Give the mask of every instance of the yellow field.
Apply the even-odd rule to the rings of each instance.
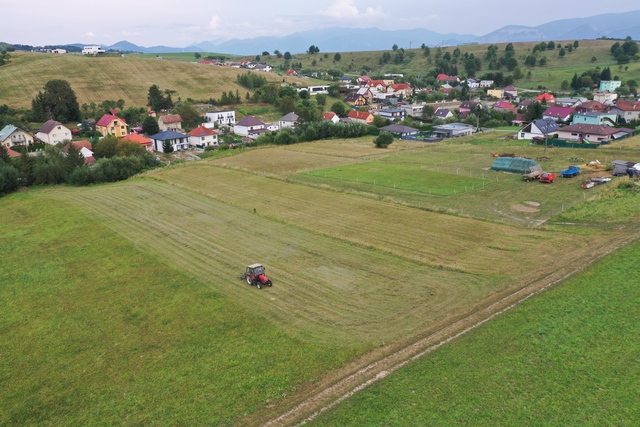
[[[127,106],[146,106],[149,86],[157,84],[162,90],[169,89],[178,92],[172,97],[176,102],[179,96],[183,99],[206,100],[220,97],[223,91],[229,92],[238,90],[243,98],[247,90],[236,84],[236,76],[247,70],[148,58],[131,55],[123,57],[93,57],[69,54],[58,55],[22,52],[13,52],[11,63],[0,68],[0,104],[7,104],[12,107],[29,108],[31,100],[44,86],[47,81],[53,79],[63,79],[68,81],[75,92],[80,104],[94,102],[98,104],[107,99],[115,100],[124,99]],[[263,73],[269,81],[282,82],[283,78],[274,73]],[[302,82],[298,78],[283,77],[288,82]]]

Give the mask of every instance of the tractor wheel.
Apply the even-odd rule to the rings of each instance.
[[[267,286],[271,287],[272,285],[272,281],[270,280],[268,280],[266,284],[267,284]]]
[[[246,280],[248,285],[253,285],[251,278],[248,276],[246,276]]]
[[[257,281],[256,283],[256,287],[259,289],[263,288],[262,287],[262,285],[260,281]]]

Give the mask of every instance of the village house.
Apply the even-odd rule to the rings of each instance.
[[[371,89],[367,87],[363,87],[358,89],[356,93],[358,95],[359,95],[363,96],[367,101],[367,103],[371,103],[373,101],[374,97],[373,93]]]
[[[640,116],[640,102],[636,101],[619,100],[615,105],[610,107],[609,112],[617,114],[620,118],[622,122],[626,122],[627,123],[632,120],[637,120]]]
[[[396,124],[393,124],[380,128],[380,131],[389,132],[397,136],[398,137],[409,136],[418,134],[419,130],[408,126]]]
[[[296,125],[299,118],[299,116],[293,112],[290,112],[284,116],[279,119],[279,128],[280,130],[286,128],[294,128]]]
[[[622,82],[618,80],[612,80],[608,81],[604,80],[601,80],[599,86],[599,91],[603,92],[607,91],[609,92],[613,92],[622,85]]]
[[[162,116],[158,118],[158,124],[161,132],[168,131],[170,130],[176,132],[180,132],[182,129],[182,120],[181,115],[175,114],[168,115]]]
[[[551,119],[557,122],[568,122],[574,112],[574,108],[566,107],[552,106],[547,108],[543,113],[542,119]]]
[[[600,113],[609,111],[609,106],[597,101],[586,101],[575,108],[576,112],[580,113],[593,112],[598,112]]]
[[[558,129],[558,138],[568,140],[572,140],[576,141],[581,140],[585,140],[591,142],[599,142],[611,140],[618,131],[618,130],[612,127],[603,125],[581,124],[575,124]]]
[[[191,131],[187,133],[190,147],[203,148],[210,146],[218,146],[218,133],[201,125]]]
[[[340,120],[340,118],[335,113],[330,111],[331,112],[325,112],[323,115],[323,120],[326,121],[330,121],[334,123],[334,124],[339,122]]]
[[[53,145],[66,141],[70,141],[72,138],[72,134],[70,130],[65,126],[58,122],[54,120],[49,120],[43,124],[43,125],[36,134],[36,138],[41,141],[48,144]]]
[[[588,124],[599,125],[616,126],[618,117],[617,114],[612,113],[600,112],[587,112],[583,113],[575,112],[571,121],[571,125],[576,124]]]
[[[95,164],[97,160],[93,156],[93,150],[92,146],[90,142],[86,140],[77,141],[71,142],[65,145],[62,149],[63,153],[67,154],[69,149],[70,145],[73,145],[76,150],[84,157],[84,161],[85,165],[91,166]]]
[[[187,150],[189,146],[188,136],[187,135],[170,130],[166,130],[166,131],[150,136],[150,138],[152,141],[154,150],[160,152],[164,152],[164,146],[165,142],[170,143],[174,151],[178,151]]]
[[[410,84],[402,83],[391,83],[387,88],[387,93],[391,93],[404,98],[410,98],[413,94],[413,89]]]
[[[385,108],[387,109],[382,109],[376,112],[376,114],[388,120],[394,121],[397,120],[404,120],[405,115],[405,111],[401,109],[393,108]]]
[[[349,117],[352,121],[369,125],[373,124],[374,116],[369,112],[363,112],[355,110],[351,110],[348,114],[348,119]]]
[[[208,123],[218,124],[218,126],[233,126],[236,121],[235,115],[235,111],[231,110],[223,110],[225,111],[206,112],[206,119]]]
[[[131,142],[140,144],[143,147],[149,152],[153,152],[153,144],[152,140],[144,136],[134,132],[129,134],[121,139],[122,142]]]
[[[367,99],[363,96],[356,93],[346,95],[345,102],[348,104],[353,107],[359,107],[367,105]]]
[[[104,114],[100,120],[96,124],[96,129],[103,137],[110,135],[118,137],[125,137],[128,133],[128,126],[125,120],[120,118],[115,115],[115,111],[108,114]]]
[[[266,131],[267,128],[265,123],[252,116],[246,116],[239,122],[233,126],[233,130],[235,134],[243,136],[247,136],[251,133],[255,134],[256,131]]]
[[[518,132],[518,139],[523,140],[542,139],[554,134],[558,131],[559,127],[555,120],[551,119],[542,119],[538,120],[535,120],[526,126]]]
[[[618,97],[618,94],[614,92],[603,92],[595,91],[597,92],[593,92],[593,100],[604,104],[610,104],[614,102]]]
[[[460,82],[460,81],[459,77],[455,76],[450,76],[446,74],[437,74],[436,81],[441,82],[449,83],[450,84],[456,84]]]
[[[512,99],[517,98],[518,95],[518,91],[516,87],[512,85],[509,85],[503,89],[504,95],[504,97],[508,99]]]
[[[0,144],[4,145],[8,148],[19,146],[20,147],[25,147],[33,144],[33,138],[31,135],[15,126],[9,124],[4,127],[0,132]]]
[[[434,116],[435,118],[444,120],[455,117],[452,111],[446,108],[439,108],[435,111]]]
[[[444,125],[434,126],[433,129],[434,135],[438,138],[450,138],[466,136],[470,136],[473,132],[474,127],[470,125],[462,123],[453,123]]]
[[[502,99],[504,96],[504,90],[502,89],[497,88],[495,89],[491,89],[487,90],[487,96],[498,99]]]

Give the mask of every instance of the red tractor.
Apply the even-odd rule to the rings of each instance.
[[[242,280],[246,280],[247,284],[254,285],[259,289],[264,285],[271,287],[273,282],[266,276],[265,271],[265,267],[261,264],[253,264],[246,267],[246,271],[241,277]]]

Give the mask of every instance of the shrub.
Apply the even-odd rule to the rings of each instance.
[[[379,136],[375,138],[374,143],[377,148],[386,148],[393,142],[394,138],[392,134],[388,132],[381,132]]]

